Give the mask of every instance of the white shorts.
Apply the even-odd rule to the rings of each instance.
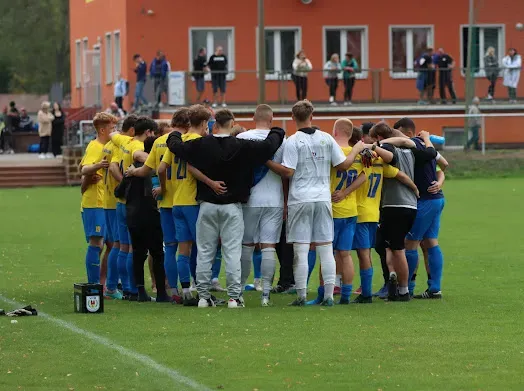
[[[252,243],[271,244],[277,244],[280,240],[283,218],[283,208],[275,207],[247,207],[243,206],[244,230],[243,243],[246,244]]]
[[[332,213],[332,207],[330,202],[311,202],[292,205],[288,205],[287,230],[287,243],[325,243],[333,241],[334,233],[334,229]]]

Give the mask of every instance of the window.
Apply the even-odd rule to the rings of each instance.
[[[105,68],[106,84],[111,84],[113,81],[113,63],[112,58],[113,52],[112,43],[112,39],[111,33],[106,33],[105,38]]]
[[[266,80],[273,80],[278,79],[281,74],[285,74],[285,77],[290,79],[292,71],[292,64],[298,51],[301,49],[301,35],[300,28],[295,27],[283,28],[276,28],[266,27],[264,33],[265,37],[266,53],[265,59],[266,69]],[[257,30],[257,38],[258,36],[258,28]]]
[[[193,69],[193,61],[201,48],[205,48],[207,51],[207,55],[208,59],[215,51],[216,47],[221,46],[228,60],[228,69],[227,80],[231,80],[234,79],[234,38],[234,27],[226,28],[190,28],[190,50],[191,56],[189,60],[189,69]],[[210,80],[210,74],[205,75],[206,80]]]
[[[321,66],[330,59],[332,54],[336,53],[339,54],[341,61],[343,61],[346,53],[352,53],[358,64],[360,70],[355,77],[362,79],[367,77],[368,60],[367,51],[368,53],[367,42],[367,27],[363,26],[357,26],[339,27],[329,26],[324,28],[324,52],[323,59],[324,63]]]
[[[81,42],[80,40],[76,40],[75,43],[75,84],[76,88],[80,88],[81,86],[82,75],[81,66],[82,59]]]
[[[114,79],[116,82],[121,74],[121,53],[120,32],[115,30],[114,35],[114,42],[113,46],[114,50],[113,58],[114,66]]]
[[[488,48],[493,46],[495,49],[495,53],[499,60],[499,65],[504,55],[504,50],[505,46],[504,39],[504,27],[500,25],[478,25],[473,28],[472,37],[472,69],[475,76],[485,76],[484,65],[484,58]],[[461,27],[461,54],[463,74],[464,74],[467,67],[468,53],[468,39],[469,27],[466,25]]]
[[[427,47],[433,47],[433,27],[425,26],[390,26],[390,75],[395,78],[416,78],[416,71],[414,71],[414,63],[419,56],[424,52]]]

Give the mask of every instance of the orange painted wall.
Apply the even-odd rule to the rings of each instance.
[[[122,72],[131,82],[133,95],[134,77],[131,58],[134,52],[140,52],[149,64],[157,49],[162,49],[170,61],[173,70],[187,70],[189,66],[189,27],[211,27],[234,26],[235,68],[239,71],[256,70],[256,30],[257,18],[255,1],[224,0],[199,2],[166,0],[144,0],[140,1],[112,0],[94,0],[87,4],[82,0],[71,0],[71,42],[74,49],[74,40],[88,35],[91,46],[98,35],[103,38],[106,31],[120,29],[122,33]],[[444,47],[460,65],[460,24],[467,24],[468,18],[467,1],[443,0],[436,2],[426,2],[422,8],[418,0],[382,1],[352,3],[345,0],[314,0],[311,5],[304,5],[298,0],[266,0],[266,26],[300,26],[302,30],[302,45],[316,70],[320,70],[324,62],[322,26],[335,26],[368,25],[369,68],[389,68],[389,25],[434,25],[434,47]],[[477,16],[477,23],[505,24],[505,45],[524,49],[524,32],[517,31],[514,26],[518,22],[524,22],[524,2],[512,0],[483,0]],[[383,100],[416,100],[415,79],[393,80],[386,71],[381,75],[381,94]],[[240,73],[228,86],[228,102],[255,101],[257,97],[257,80],[254,74]],[[327,89],[319,72],[310,76],[310,89],[309,95],[312,100],[327,100]],[[371,100],[371,76],[366,80],[358,80],[355,89],[355,100]],[[278,85],[276,81],[266,81],[268,101],[276,101]],[[459,97],[464,97],[464,79],[456,69],[453,76]],[[488,82],[483,79],[476,79],[477,94],[484,96],[487,91]],[[104,104],[112,100],[112,86],[104,86]],[[73,105],[81,105],[80,93],[73,91]],[[508,96],[499,80],[498,96],[504,97]],[[293,99],[294,90],[290,81],[287,90],[289,99]],[[520,83],[519,96],[524,95],[524,83]],[[74,81],[74,55],[72,55],[72,76]],[[148,16],[145,11],[154,10],[154,15]],[[193,86],[190,86],[190,97],[194,95]],[[206,88],[209,97],[209,82]]]

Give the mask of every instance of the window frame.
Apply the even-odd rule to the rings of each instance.
[[[82,55],[83,51],[82,46],[82,40],[80,39],[76,39],[75,42],[75,86],[77,89],[82,87],[82,63],[83,59]]]
[[[200,26],[193,26],[188,29],[189,35],[188,39],[189,45],[189,65],[188,69],[192,71],[193,69],[193,61],[194,59],[192,51],[193,45],[192,31],[206,31],[206,49],[208,58],[214,53],[215,49],[214,40],[211,44],[212,31],[226,31],[229,33],[228,38],[228,52],[227,56],[228,60],[228,73],[226,76],[226,81],[231,81],[235,79],[235,27],[231,26],[212,27]],[[211,81],[211,75],[208,73],[203,76],[206,81]]]
[[[485,28],[495,28],[499,29],[498,43],[500,47],[497,50],[497,55],[500,65],[505,55],[505,33],[506,35],[505,24],[499,23],[490,24],[478,23],[472,26],[482,30]],[[480,49],[484,47],[484,33],[479,33],[479,71],[472,75],[476,78],[481,78],[486,76],[484,66],[484,61],[485,51]],[[466,55],[464,52],[463,28],[469,28],[469,24],[462,24],[459,26],[460,44],[460,71],[462,76],[465,77],[466,73],[463,66]]]
[[[361,64],[358,64],[362,72],[355,74],[355,79],[367,79],[369,74],[368,70],[369,66],[369,44],[368,33],[369,29],[368,25],[348,25],[344,26],[336,25],[326,25],[322,27],[322,62],[321,67],[323,67],[327,57],[327,50],[326,37],[327,31],[339,31],[340,35],[341,45],[340,50],[343,46],[341,42],[345,39],[347,43],[347,38],[343,38],[343,31],[361,31],[361,45],[363,54],[361,57]],[[345,53],[339,53],[340,61],[342,61],[345,57]]]
[[[106,32],[104,36],[104,52],[105,62],[104,66],[105,70],[105,84],[110,86],[113,82],[113,47],[112,32]]]
[[[433,47],[435,40],[435,28],[433,24],[418,24],[416,25],[389,25],[389,69],[390,77],[394,79],[416,79],[418,72],[414,69],[409,68],[409,66],[413,66],[415,59],[414,55],[413,38],[412,29],[428,29],[428,35],[427,39],[429,47]],[[393,43],[392,34],[394,29],[404,29],[407,31],[406,36],[406,64],[407,68],[406,72],[393,72]],[[409,35],[411,35],[411,41],[408,41]],[[410,62],[410,54],[412,58]],[[412,34],[409,34],[410,30]]]
[[[122,65],[121,56],[121,47],[122,43],[121,38],[121,34],[120,30],[117,30],[113,31],[113,79],[115,82],[118,81],[117,75],[120,74],[122,77],[121,73],[122,71],[121,69]],[[116,44],[117,40],[117,36],[118,38],[118,53],[117,50],[117,46]],[[117,63],[116,59],[118,59],[118,65],[117,67]]]
[[[282,77],[282,69],[280,46],[279,46],[277,51],[277,42],[281,46],[280,31],[291,31],[295,32],[295,40],[296,52],[302,49],[302,26],[264,26],[264,32],[269,31],[278,32],[278,38],[275,34],[274,41],[275,68],[274,71],[278,73],[272,74],[268,74],[266,68],[265,80],[269,81],[282,80],[292,80],[292,72]],[[256,77],[259,78],[259,29],[257,25],[255,28],[256,32],[255,37],[256,35]],[[279,58],[279,62],[277,66],[277,58]]]

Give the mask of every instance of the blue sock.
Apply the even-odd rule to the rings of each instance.
[[[414,274],[410,280],[408,282],[408,290],[411,296],[412,294],[413,296],[416,285],[416,282],[415,277],[416,279],[416,274]]]
[[[196,275],[197,255],[197,248],[196,244],[193,244],[191,251],[190,257],[190,261],[189,263],[191,276],[195,282],[196,284]]]
[[[360,270],[360,277],[361,281],[362,293],[361,293],[363,297],[368,297],[372,296],[372,285],[373,273],[373,269],[372,267],[364,270]]]
[[[307,281],[309,284],[309,280],[312,273],[315,267],[316,261],[316,250],[309,250],[308,257],[308,277]]]
[[[256,279],[260,279],[261,277],[261,271],[262,253],[260,249],[255,249],[253,253],[253,258],[254,278]]]
[[[418,264],[418,250],[405,250],[406,260],[407,258],[409,276],[408,278],[408,282],[412,280],[411,279],[413,275],[414,274]]]
[[[219,247],[217,250],[214,263],[213,262],[212,269],[212,279],[218,279],[220,272],[222,260],[221,248]]]
[[[134,275],[133,260],[133,253],[129,253],[127,254],[126,267],[128,275],[129,287],[129,291],[134,294],[138,294],[138,290],[136,286]]]
[[[190,259],[187,255],[178,254],[177,264],[180,282],[183,283],[190,283],[190,267],[189,262],[190,264]]]
[[[164,266],[167,279],[170,287],[173,289],[177,288],[178,282],[178,270],[176,256],[176,244],[169,244],[164,247],[165,249]]]
[[[342,282],[341,287],[341,301],[349,301],[352,291],[352,284],[343,284]]]
[[[87,249],[86,256],[85,260],[88,283],[95,284],[100,283],[100,259],[99,259],[101,251],[99,247],[89,245]]]
[[[113,291],[117,288],[118,280],[119,276],[118,267],[118,263],[119,249],[113,247],[110,251],[108,258],[107,276],[106,285],[107,289]]]
[[[129,282],[127,270],[127,257],[128,253],[120,250],[118,254],[117,265],[118,263],[118,274],[122,284],[122,288],[124,292],[129,292]]]
[[[429,282],[429,290],[432,292],[437,292],[441,290],[441,284],[443,265],[443,255],[439,245],[428,249],[428,263],[430,271],[431,279],[427,282]]]
[[[317,292],[317,300],[319,303],[323,301],[324,300],[324,296],[325,290],[323,285],[322,285],[318,287]]]

